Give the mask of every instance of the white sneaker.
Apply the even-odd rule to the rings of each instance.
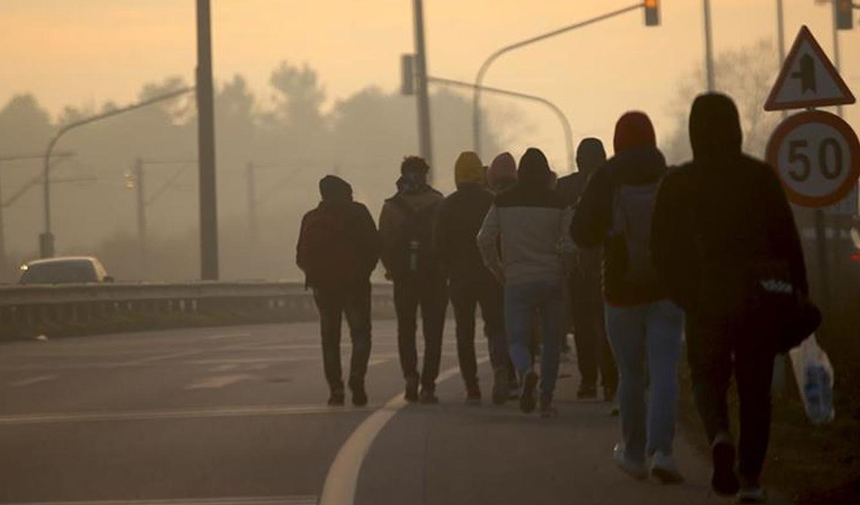
[[[673,457],[658,450],[652,457],[651,462],[651,467],[650,472],[652,476],[663,484],[675,484],[683,482],[684,478],[681,474]]]
[[[649,473],[644,463],[637,463],[628,459],[625,452],[624,444],[619,443],[614,447],[613,454],[613,458],[616,464],[621,470],[635,479],[639,480],[646,479]]]

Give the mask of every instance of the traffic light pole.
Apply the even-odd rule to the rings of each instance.
[[[145,187],[143,161],[140,157],[135,160],[134,171],[137,206],[137,219],[138,243],[142,273],[143,275],[146,271],[148,266],[147,257],[147,233],[145,193]]]
[[[420,154],[432,169],[428,176],[432,181],[433,166],[432,151],[431,124],[427,75],[427,66],[424,21],[422,0],[413,0],[414,30],[417,79],[417,101],[418,123]]]
[[[643,1],[636,4],[554,30],[504,47],[491,54],[483,63],[477,72],[474,84],[473,109],[473,144],[475,153],[481,154],[481,116],[480,101],[484,78],[491,65],[501,56],[512,51],[559,35],[615,17],[634,10],[644,8]]]
[[[704,0],[703,7],[705,46],[705,54],[706,76],[707,90],[711,92],[715,91],[715,74],[713,54],[713,40],[712,33],[711,10],[710,0]]]
[[[214,92],[212,62],[211,21],[211,9],[210,0],[197,0],[197,67],[196,71],[198,120],[200,239],[201,280],[218,280],[219,275],[216,176],[215,140],[214,121]]]
[[[250,243],[252,247],[256,247],[258,238],[258,227],[257,204],[256,190],[255,173],[255,166],[253,162],[248,162],[246,167],[247,189],[248,206],[249,229]]]
[[[841,63],[839,39],[838,16],[838,4],[834,0],[833,5],[833,62],[836,69],[841,75]],[[843,105],[837,105],[836,109],[838,117],[843,117]]]

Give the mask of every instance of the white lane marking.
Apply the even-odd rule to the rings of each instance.
[[[39,376],[17,381],[11,382],[10,381],[9,385],[15,387],[21,387],[53,380],[59,376],[53,375],[46,375],[44,376]]]
[[[318,497],[312,496],[271,496],[269,497],[232,497],[195,499],[191,498],[183,499],[128,500],[85,501],[41,502],[11,503],[5,505],[315,505]]]
[[[257,376],[244,374],[237,374],[235,375],[227,375],[211,377],[198,380],[186,386],[184,389],[188,390],[211,389],[217,389],[244,381],[257,379]]]
[[[224,364],[222,365],[218,365],[211,369],[214,372],[222,372],[234,370],[240,366],[241,365],[235,364]]]
[[[0,426],[11,425],[53,424],[68,423],[93,422],[135,421],[150,420],[174,420],[212,418],[280,416],[352,413],[371,411],[380,407],[378,403],[374,406],[362,407],[332,407],[325,405],[301,405],[230,407],[225,407],[209,409],[152,411],[120,411],[36,414],[20,414],[0,416]]]
[[[212,335],[204,337],[205,340],[217,340],[235,338],[244,338],[251,337],[251,333],[238,333],[234,334],[226,334]]]
[[[401,394],[392,399],[362,422],[350,436],[339,451],[327,474],[320,497],[319,505],[353,505],[355,498],[359,475],[363,461],[375,439],[384,427],[407,403]],[[437,382],[441,382],[459,373],[459,367],[453,367],[438,375]],[[478,361],[479,365],[485,362],[489,359],[485,358]]]

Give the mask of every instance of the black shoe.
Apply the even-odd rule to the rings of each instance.
[[[492,396],[492,400],[495,405],[501,405],[505,403],[510,394],[509,385],[509,381],[506,370],[500,370],[495,372]]]
[[[532,369],[525,374],[523,382],[522,392],[520,398],[520,410],[525,413],[530,413],[534,411],[536,406],[535,390],[538,379],[537,375]]]
[[[552,398],[547,396],[542,395],[540,401],[540,418],[549,418],[557,416],[557,411],[552,403]]]
[[[416,374],[416,376],[407,377],[406,381],[405,392],[404,397],[407,402],[418,402],[419,400],[418,390],[419,386],[419,378]]]
[[[595,385],[585,384],[581,384],[577,392],[577,400],[593,400],[597,398],[597,388]]]
[[[466,387],[466,403],[480,403],[482,398],[481,391],[477,383],[472,384],[468,384]]]
[[[362,407],[367,405],[368,401],[368,396],[367,396],[363,381],[358,379],[351,379],[349,384],[352,395],[352,402],[354,406],[358,407]]]
[[[725,437],[718,437],[712,446],[712,453],[713,471],[711,483],[712,488],[717,495],[724,496],[733,496],[737,494],[740,488],[740,484],[734,469],[736,456],[734,444]]]
[[[610,403],[614,402],[615,400],[616,392],[616,388],[608,387],[604,387],[604,391],[603,396],[605,402]]]
[[[420,395],[420,403],[426,405],[431,405],[438,404],[439,400],[435,393],[433,389],[426,388],[422,388]]]
[[[328,402],[328,406],[343,406],[345,402],[345,395],[343,391],[333,391],[330,395]]]

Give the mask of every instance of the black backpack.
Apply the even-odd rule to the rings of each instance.
[[[396,206],[406,217],[394,234],[394,239],[386,246],[390,273],[396,277],[407,275],[425,274],[433,272],[437,266],[432,243],[433,221],[436,205],[429,205],[419,210],[415,209],[399,195],[388,200],[391,204]]]

